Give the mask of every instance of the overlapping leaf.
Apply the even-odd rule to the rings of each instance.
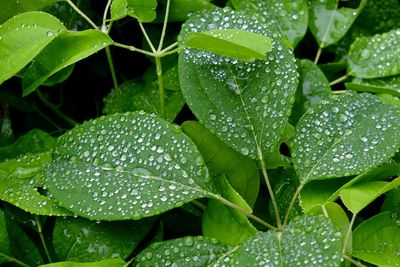
[[[390,94],[396,96],[400,96],[400,75],[396,75],[398,76],[384,77],[385,78],[367,79],[355,78],[350,82],[345,84],[347,89],[351,90],[363,92],[381,93],[385,93]]]
[[[18,14],[30,11],[36,11],[40,10],[57,2],[64,1],[66,0],[20,0],[14,1],[4,0],[0,0],[0,6],[2,7],[0,10],[0,23],[2,23],[13,16],[17,15]]]
[[[123,267],[127,265],[127,263],[121,259],[117,258],[110,258],[112,259],[101,260],[103,261],[91,262],[60,262],[41,265],[38,267]]]
[[[113,0],[111,7],[111,19],[116,20],[120,19],[126,16],[130,16],[137,19],[141,22],[149,22],[153,21],[156,17],[156,12],[155,10],[157,6],[157,0]]]

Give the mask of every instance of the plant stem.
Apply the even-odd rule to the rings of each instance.
[[[137,52],[153,57],[156,55],[154,53],[150,52],[137,48],[133,46],[122,44],[117,42],[113,42],[112,45],[123,48],[127,49],[131,51]]]
[[[107,16],[112,0],[108,0],[104,11],[103,17],[102,30],[107,28],[106,24]]]
[[[88,17],[87,17],[85,13],[84,13],[70,0],[66,0],[67,3],[80,15],[90,24],[93,28],[98,29],[98,28],[94,22]]]
[[[170,0],[167,0],[166,10],[164,20],[162,31],[158,47],[157,51],[160,52],[162,49],[167,27],[169,13],[170,5]]]
[[[346,75],[343,76],[331,82],[330,81],[330,86],[332,86],[341,82],[347,79],[348,77],[347,73]]]
[[[314,60],[314,64],[317,64],[321,55],[322,51],[322,47],[319,47],[319,48],[317,52],[316,56]]]
[[[0,252],[0,257],[1,257],[5,258],[7,262],[10,262],[15,263],[21,266],[26,267],[30,267],[30,266],[24,263],[13,257],[11,257],[5,254]]]
[[[206,205],[205,205],[202,203],[196,200],[193,200],[191,203],[198,208],[204,211],[206,209]]]
[[[176,53],[181,49],[177,48],[166,52],[158,52],[160,53],[159,56],[159,57],[163,57]]]
[[[285,216],[283,226],[285,226],[288,222],[289,217],[290,213],[292,210],[300,193],[305,184],[306,183],[301,182],[297,188],[290,203],[287,211]]]
[[[150,47],[150,48],[153,53],[153,54],[157,52],[148,35],[147,34],[147,33],[144,28],[141,22],[139,22],[139,25],[142,32],[147,42]]]
[[[336,90],[331,92],[334,94],[340,94],[345,93],[348,91],[346,90]]]
[[[356,215],[358,214],[353,214],[353,215],[350,222],[348,230],[345,237],[344,242],[342,253],[343,254],[345,254],[346,250],[347,244],[349,240],[353,225],[355,221]]]
[[[156,66],[156,70],[158,81],[159,92],[160,104],[160,116],[163,118],[165,118],[165,106],[164,87],[163,76],[162,71],[161,58],[157,56],[155,58]]]
[[[354,265],[358,267],[367,267],[367,266],[358,261],[355,260],[349,256],[348,256],[344,254],[343,257],[344,259],[348,261]]]
[[[176,47],[178,44],[178,42],[176,42],[163,49],[158,53],[162,54],[165,53]]]
[[[214,199],[215,198],[221,202],[225,205],[239,211],[239,212],[243,213],[246,217],[250,218],[266,227],[267,228],[271,230],[279,230],[276,227],[268,223],[249,212],[244,209],[241,207],[218,195],[213,195]]]
[[[118,90],[119,88],[117,79],[115,70],[111,53],[109,46],[108,46],[105,48],[108,62],[112,78],[113,82],[113,83],[115,90]]]
[[[74,126],[78,125],[78,122],[77,122],[59,110],[56,106],[49,102],[43,94],[38,90],[35,90],[36,94],[38,97],[43,103],[45,105],[51,110],[65,121],[72,126]]]
[[[42,231],[42,228],[41,223],[37,215],[34,215],[36,221],[39,234],[44,250],[47,258],[50,264],[51,262],[52,264],[52,260],[47,247]]]

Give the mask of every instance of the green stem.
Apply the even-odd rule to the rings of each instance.
[[[344,241],[344,243],[342,253],[344,255],[346,251],[347,244],[349,240],[353,225],[355,221],[355,219],[357,215],[358,214],[353,214],[353,215],[350,222],[349,227],[346,234]]]
[[[170,0],[167,0],[166,11],[164,19],[163,27],[160,39],[159,44],[157,51],[160,52],[162,49],[167,27],[169,13],[170,5]]]
[[[152,52],[155,53],[157,52],[148,35],[141,22],[139,22],[139,25],[142,32],[148,44],[149,45]]]
[[[159,56],[162,57],[163,57],[173,54],[177,53],[180,49],[178,48],[171,50],[167,52],[160,52]]]
[[[239,212],[243,213],[246,217],[250,218],[266,227],[268,229],[277,231],[278,229],[274,226],[268,223],[249,212],[244,209],[241,207],[229,201],[221,196],[217,195],[213,195],[214,199],[215,198],[225,205],[239,211]]]
[[[35,90],[36,94],[38,97],[43,103],[45,105],[51,110],[65,121],[72,126],[74,126],[78,125],[78,122],[77,122],[59,110],[56,106],[49,102],[43,94],[38,90]]]
[[[331,82],[330,81],[330,86],[336,85],[337,84],[341,82],[346,80],[348,77],[347,73],[346,75],[343,76]]]
[[[85,13],[80,10],[71,0],[66,0],[67,3],[81,16],[90,24],[93,28],[98,29],[97,25],[88,17],[87,17]]]
[[[294,194],[290,203],[287,211],[285,216],[283,226],[284,226],[288,223],[289,217],[290,214],[293,208],[295,203],[296,203],[297,198],[299,195],[305,184],[306,183],[301,182],[297,188]]]
[[[334,94],[338,94],[347,93],[347,90],[336,90],[331,92]]]
[[[7,262],[14,263],[15,263],[21,266],[26,267],[30,267],[30,266],[24,263],[13,257],[11,257],[3,253],[0,253],[0,257],[1,257],[5,258]]]
[[[348,261],[354,265],[358,267],[367,267],[367,266],[358,261],[355,260],[349,256],[345,255],[343,255],[343,258]]]
[[[56,128],[57,128],[57,130],[61,132],[62,130],[63,132],[63,128],[62,128],[57,124],[49,118],[49,117],[39,110],[39,108],[36,108],[35,111],[46,120]]]
[[[163,49],[158,53],[163,54],[170,51],[171,49],[175,48],[178,44],[178,42],[176,42]]]
[[[47,258],[50,264],[51,262],[52,264],[52,260],[46,244],[42,231],[42,226],[39,219],[37,215],[34,215],[36,221],[39,234],[40,238],[41,241]]]
[[[316,56],[314,60],[314,63],[317,64],[321,55],[322,51],[322,47],[319,47],[318,51],[317,52]]]
[[[123,44],[116,42],[111,43],[115,46],[122,48],[127,49],[131,51],[137,52],[153,57],[156,55],[154,53],[150,52],[137,48],[133,46]]]
[[[206,209],[206,205],[205,205],[202,203],[196,200],[193,200],[191,203],[198,208],[204,211]]]
[[[165,118],[165,104],[164,87],[163,76],[162,71],[161,58],[157,56],[155,58],[156,66],[156,70],[158,81],[159,92],[160,104],[160,116],[163,118]]]
[[[106,33],[108,32],[106,23],[107,17],[108,12],[111,4],[112,0],[108,0],[104,11],[103,16],[102,31]]]
[[[113,83],[115,90],[119,90],[118,83],[115,70],[111,53],[109,46],[108,46],[105,48],[108,62],[112,78],[113,82]]]

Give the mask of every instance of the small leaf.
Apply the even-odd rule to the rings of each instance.
[[[374,78],[383,77],[400,74],[400,29],[396,29],[389,32],[381,34],[377,34],[371,37],[358,38],[352,45],[349,52],[348,61],[348,74],[354,76],[362,78]]]
[[[384,77],[385,78],[368,79],[354,78],[351,83],[346,83],[345,85],[347,89],[356,91],[378,93],[378,94],[385,93],[390,94],[396,96],[400,96],[400,75],[396,75],[398,76]]]
[[[121,259],[115,258],[111,258],[113,259],[108,259],[100,261],[94,262],[69,262],[71,261],[63,262],[51,263],[49,264],[41,265],[38,267],[122,267],[127,266],[127,263]]]
[[[137,255],[134,262],[134,266],[142,267],[159,266],[164,266],[168,263],[176,267],[195,266],[220,266],[215,264],[220,258],[225,258],[228,251],[232,249],[232,247],[219,243],[214,239],[210,239],[202,236],[196,237],[186,236],[188,237],[165,241],[158,243],[152,244]]]
[[[117,20],[122,18],[126,16],[129,16],[137,19],[141,22],[145,23],[146,22],[152,22],[156,18],[156,14],[157,0],[113,0],[111,7],[111,20]]]
[[[364,7],[367,1],[365,0],[361,0],[359,6],[356,8],[348,8],[346,7],[338,8],[339,0],[310,0],[309,3],[310,9],[309,22],[311,31],[321,48],[323,48],[338,42],[346,33]]]
[[[113,257],[127,258],[150,231],[154,220],[127,221],[113,222],[101,222],[91,221],[81,218],[57,218],[54,229],[53,240],[54,247],[59,259],[66,261],[85,262],[99,261]]]
[[[213,199],[210,199],[204,212],[203,217],[203,222],[202,227],[204,236],[208,237],[215,238],[223,243],[234,246],[242,243],[251,237],[254,236],[257,231],[244,214],[238,211],[224,205],[218,201]],[[224,176],[216,178],[216,184],[217,190],[224,198],[251,213],[252,211],[248,204],[243,199],[229,184]]]
[[[24,73],[23,80],[23,92],[24,96],[29,94],[42,84],[50,77],[60,70],[73,64],[97,52],[112,43],[112,41],[109,36],[97,30],[84,30],[86,31],[74,32],[65,32],[61,34],[37,56],[35,60]]]
[[[206,32],[189,32],[186,37],[184,43],[186,47],[196,48],[202,50],[209,51],[221,56],[225,56],[240,59],[246,61],[252,61],[256,59],[265,60],[267,52],[271,51],[272,47],[271,39],[260,34],[243,30],[229,29],[224,29],[222,30],[219,29]]]
[[[264,23],[271,23],[271,21],[276,21],[281,32],[286,36],[294,48],[302,39],[306,32],[308,24],[308,8],[306,0],[294,0],[289,1],[285,0],[248,0],[244,1],[236,0],[231,0],[232,4],[236,10],[247,11],[257,14]]]
[[[34,11],[21,14],[14,17],[3,23],[0,27],[0,84],[14,75],[29,63],[36,55],[59,35],[65,28],[59,20],[48,13]]]
[[[58,143],[55,148],[53,162],[48,165],[45,177],[45,183],[55,199],[59,200],[62,205],[81,216],[90,219],[111,220],[138,219],[155,215],[181,205],[194,199],[209,196],[215,190],[210,182],[210,177],[203,159],[195,146],[187,136],[182,133],[180,128],[152,115],[141,112],[105,116],[85,123],[71,130],[59,138]]]
[[[0,10],[0,23],[2,23],[8,19],[14,16],[25,12],[32,11],[36,11],[44,9],[44,8],[53,4],[62,1],[66,1],[64,0],[22,0],[14,1],[4,0],[0,0],[0,6],[2,7]]]
[[[225,174],[231,186],[246,200],[250,207],[252,207],[256,201],[260,185],[257,165],[250,159],[242,155],[226,145],[208,130],[198,122],[194,121],[186,121],[182,126],[183,131],[190,137],[199,149],[203,156],[212,176],[217,177],[223,174]]]
[[[294,141],[292,154],[296,171],[303,184],[313,180],[317,180],[354,175],[360,174],[387,161],[397,152],[400,146],[399,132],[400,122],[400,115],[396,108],[383,103],[375,96],[368,94],[343,94],[339,96],[333,96],[327,101],[322,102],[311,109],[301,118],[296,128],[297,135]]]
[[[399,254],[400,248],[400,225],[399,221],[396,221],[391,218],[390,212],[385,212],[374,216],[360,224],[353,232],[353,256],[354,256],[367,262],[381,266],[396,266],[400,264]]]
[[[298,75],[291,50],[287,48],[281,39],[278,30],[271,24],[266,25],[245,13],[233,11],[229,9],[212,8],[192,16],[183,26],[179,40],[181,48],[187,35],[191,32],[204,32],[217,29],[242,29],[267,36],[276,36],[272,41],[273,46],[266,61],[245,62],[240,60],[219,56],[212,53],[184,47],[179,56],[179,77],[182,91],[188,105],[199,120],[204,122],[204,125],[226,144],[246,156],[257,158],[259,150],[265,156],[278,144],[281,133],[285,128],[294,98]]]
[[[360,183],[349,188],[341,190],[340,195],[341,199],[346,207],[354,214],[357,214],[377,198],[387,192],[399,186],[400,186],[400,177],[399,177],[390,182],[380,181],[375,181]]]

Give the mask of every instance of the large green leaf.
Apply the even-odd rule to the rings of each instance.
[[[32,65],[24,72],[23,81],[23,92],[25,96],[32,92],[54,74],[60,70],[97,52],[112,43],[111,37],[97,30],[84,30],[86,31],[74,32],[67,32],[62,33],[38,55]]]
[[[364,92],[381,93],[385,93],[390,94],[396,96],[400,96],[400,75],[395,76],[381,78],[371,79],[354,78],[350,83],[346,83],[345,85],[347,89],[351,90]]]
[[[34,11],[21,14],[14,17],[3,23],[0,27],[0,84],[14,75],[24,67],[44,48],[60,34],[65,28],[59,20],[48,13]]]
[[[57,2],[64,1],[66,0],[19,0],[15,1],[5,0],[0,0],[0,6],[2,7],[0,10],[0,23],[2,23],[8,19],[18,14],[30,11],[35,11],[40,10]]]
[[[43,187],[41,180],[40,174],[46,164],[50,163],[52,159],[49,152],[37,154],[32,155],[28,154],[15,159],[11,159],[7,161],[0,163],[0,199],[10,203],[28,212],[39,215],[45,215],[60,216],[71,215],[68,211],[58,205],[58,202],[46,195],[40,193],[37,189]]]
[[[353,232],[353,256],[354,256],[370,263],[380,266],[396,266],[400,264],[400,259],[399,255],[400,247],[400,226],[399,221],[396,221],[391,218],[390,212],[385,212],[374,216],[360,224]]]
[[[351,46],[348,57],[348,74],[362,78],[374,78],[383,77],[400,74],[400,29],[396,29],[389,32],[381,34],[377,34],[371,37],[366,37],[358,38]]]
[[[142,112],[105,116],[85,123],[71,130],[59,138],[58,142],[54,150],[53,161],[48,165],[45,180],[46,185],[55,198],[64,206],[81,216],[92,219],[109,220],[138,219],[155,215],[181,205],[194,199],[209,196],[214,189],[210,182],[210,176],[203,159],[195,146],[186,135],[182,133],[179,126],[172,125],[157,117]]]
[[[271,39],[260,34],[244,30],[228,29],[218,29],[205,32],[189,32],[185,39],[184,45],[187,47],[194,48],[211,52],[221,56],[225,56],[235,58],[246,61],[252,61],[256,59],[267,60],[266,53],[272,50],[272,46]]]
[[[392,157],[398,150],[400,146],[400,114],[396,108],[381,102],[378,97],[365,93],[363,94],[343,94],[339,96],[333,96],[328,100],[322,102],[309,110],[300,120],[296,128],[297,134],[294,140],[292,155],[294,159],[294,166],[303,184],[313,180],[356,175],[383,163]]]
[[[356,8],[350,8],[346,7],[338,8],[339,0],[309,0],[310,12],[310,17],[309,19],[310,29],[317,41],[320,47],[323,48],[338,42],[346,33],[364,7],[367,1],[365,0],[361,0],[359,6]]]
[[[85,262],[99,261],[113,257],[114,258],[118,257],[124,259],[128,257],[149,232],[153,225],[153,220],[128,221],[112,222],[101,222],[91,221],[81,218],[57,218],[54,229],[53,240],[54,247],[59,259],[66,261]]]
[[[226,145],[208,130],[198,122],[194,121],[186,121],[182,126],[183,131],[190,137],[199,149],[203,156],[212,176],[217,177],[223,174],[225,174],[231,186],[246,200],[250,207],[252,207],[256,201],[260,186],[258,169],[256,164],[250,159],[242,155]]]
[[[41,265],[38,267],[123,267],[127,266],[127,263],[121,259],[115,258],[111,258],[113,259],[108,259],[100,261],[94,262],[60,262]]]
[[[188,105],[199,120],[204,121],[204,125],[213,132],[228,145],[245,155],[255,158],[261,153],[266,155],[279,142],[280,134],[285,127],[294,99],[294,95],[297,84],[297,74],[292,51],[285,46],[276,28],[272,25],[266,25],[242,12],[238,12],[227,9],[214,8],[194,15],[184,24],[179,38],[181,47],[190,31],[205,32],[217,29],[242,29],[267,36],[272,38],[272,49],[268,54],[268,59],[264,61],[245,62],[240,60],[219,56],[212,53],[184,47],[179,56],[179,75],[182,91]]]
[[[111,20],[117,20],[122,18],[126,16],[130,16],[137,19],[141,22],[149,22],[153,21],[156,17],[156,13],[157,1],[155,0],[113,0],[111,6]]]
[[[308,8],[306,0],[297,0],[293,1],[285,0],[247,0],[243,1],[239,0],[232,0],[231,2],[236,10],[248,11],[256,14],[266,23],[270,23],[274,21],[278,24],[280,30],[288,39],[294,48],[301,40],[306,32],[308,24]]]
[[[382,181],[372,181],[368,182],[360,183],[351,187],[341,190],[340,195],[341,199],[346,207],[354,214],[358,213],[374,200],[385,193],[399,186],[400,186],[400,177],[399,177],[390,182]]]
[[[254,236],[257,231],[244,214],[238,211],[224,205],[217,200],[211,199],[208,203],[203,215],[203,222],[202,227],[204,236],[215,238],[223,243],[231,245],[237,245],[242,243],[251,237]],[[246,210],[247,212],[252,213],[252,210],[242,197],[231,187],[224,176],[216,178],[216,184],[217,190],[224,198]]]

